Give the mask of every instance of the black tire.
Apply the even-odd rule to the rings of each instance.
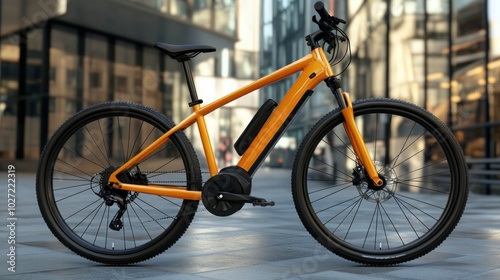
[[[112,194],[125,200],[127,208],[119,221],[123,225],[120,230],[112,230],[109,226],[110,222],[120,209],[117,202],[111,204],[108,195],[105,200],[103,188],[110,173],[169,129],[175,125],[168,118],[153,109],[137,104],[121,102],[110,102],[93,106],[83,110],[72,117],[59,128],[45,147],[39,162],[36,183],[37,198],[42,215],[51,231],[60,241],[77,254],[94,261],[116,265],[140,262],[160,254],[175,243],[183,234],[191,223],[200,201],[194,201],[161,197],[153,195],[116,191]],[[169,141],[131,170],[121,174],[132,183],[138,180],[165,183],[171,185],[183,186],[190,190],[201,190],[201,173],[198,160],[191,144],[181,131],[173,135]]]
[[[431,251],[444,241],[456,226],[464,210],[468,194],[468,173],[462,150],[452,133],[441,121],[425,110],[409,103],[388,99],[368,99],[355,102],[353,106],[356,122],[379,173],[385,178],[386,184],[382,190],[376,190],[368,185],[363,169],[360,170],[343,126],[343,116],[339,110],[331,111],[309,131],[299,149],[294,162],[292,176],[292,191],[295,205],[302,222],[311,235],[326,248],[342,257],[360,263],[372,265],[391,265],[415,259]]]

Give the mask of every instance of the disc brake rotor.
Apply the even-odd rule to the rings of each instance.
[[[362,198],[368,201],[375,203],[379,203],[384,202],[392,198],[397,189],[397,175],[394,169],[380,162],[376,161],[374,163],[376,170],[378,170],[380,176],[384,182],[384,186],[380,188],[372,186],[367,180],[371,180],[365,174],[364,170],[355,170],[354,173],[355,177],[353,183],[357,188],[358,192]]]

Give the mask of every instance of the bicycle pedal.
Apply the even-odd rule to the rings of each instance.
[[[258,200],[257,201],[253,201],[253,206],[259,206],[263,207],[270,206],[274,206],[275,204],[275,202],[274,201]]]

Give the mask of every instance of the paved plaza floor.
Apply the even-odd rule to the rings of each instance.
[[[63,279],[67,280],[130,279],[138,280],[175,279],[500,279],[500,197],[471,194],[466,211],[458,227],[442,245],[424,257],[399,265],[388,267],[375,267],[360,265],[343,259],[327,251],[310,236],[302,225],[294,208],[290,188],[290,169],[261,169],[254,178],[252,195],[276,201],[276,206],[264,208],[247,205],[239,212],[232,216],[223,218],[214,216],[202,210],[198,213],[185,235],[171,248],[159,256],[136,265],[124,266],[109,266],[91,262],[71,252],[58,242],[43,222],[35,199],[34,174],[16,173],[16,226],[15,230],[16,250],[15,272],[9,271],[8,240],[10,234],[7,207],[7,171],[0,175],[1,189],[0,198],[1,203],[0,252],[0,279]]]

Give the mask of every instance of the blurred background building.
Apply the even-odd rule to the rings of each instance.
[[[77,111],[95,103],[111,100],[123,100],[139,102],[155,108],[172,117],[176,122],[191,113],[186,104],[188,95],[178,63],[163,56],[150,46],[157,41],[176,43],[201,43],[216,46],[217,52],[198,56],[192,63],[201,98],[207,103],[310,52],[303,38],[315,28],[311,20],[314,1],[292,0],[239,1],[235,0],[98,0],[78,1],[56,0],[0,0],[0,163],[9,161],[36,162],[44,144],[62,122]],[[407,100],[423,107],[435,114],[452,129],[462,145],[472,170],[474,181],[489,192],[490,185],[499,184],[500,132],[500,17],[500,1],[491,0],[323,0],[330,12],[348,21],[345,28],[351,40],[352,62],[348,70],[341,75],[344,90],[350,92],[354,99],[369,97],[389,97]],[[250,96],[208,116],[213,144],[221,159],[234,162],[232,145],[261,102],[269,98],[280,100],[292,83],[295,76],[275,83]],[[269,165],[289,167],[297,145],[317,119],[337,106],[328,89],[320,85],[269,157]],[[228,148],[228,154],[218,147],[221,142]],[[338,72],[346,65],[339,65],[334,69]]]
[[[345,27],[350,39],[352,52],[352,62],[348,70],[341,75],[344,90],[350,92],[354,99],[373,97],[388,97],[406,100],[420,105],[436,115],[453,130],[463,148],[470,166],[473,184],[485,192],[490,192],[493,185],[500,187],[500,16],[500,1],[489,0],[324,0],[325,6],[337,16],[347,20]],[[288,0],[275,1],[263,0],[261,55],[261,75],[267,74],[273,69],[280,67],[309,52],[303,37],[312,31],[311,18],[315,13],[312,6],[314,1]],[[335,107],[333,99],[324,88],[318,88],[315,93],[287,135],[299,141],[318,117]],[[285,80],[265,90],[265,95],[278,99],[285,93],[292,80]],[[343,67],[336,67],[337,73]]]
[[[1,0],[0,97],[0,160],[17,160],[35,163],[46,141],[63,122],[77,111],[96,103],[114,100],[139,102],[154,108],[171,117],[177,122],[191,113],[184,75],[179,63],[163,55],[151,46],[158,41],[176,44],[194,43],[214,45],[218,52],[198,56],[193,62],[195,82],[205,103],[246,84],[258,76],[259,29],[260,1],[214,0],[105,0],[72,1],[60,0]],[[251,117],[254,113],[259,101],[258,95],[253,95],[208,116],[213,143],[218,143],[221,137],[227,142],[233,142],[229,135],[236,135],[244,129],[242,121]],[[236,115],[240,118],[229,118]]]

